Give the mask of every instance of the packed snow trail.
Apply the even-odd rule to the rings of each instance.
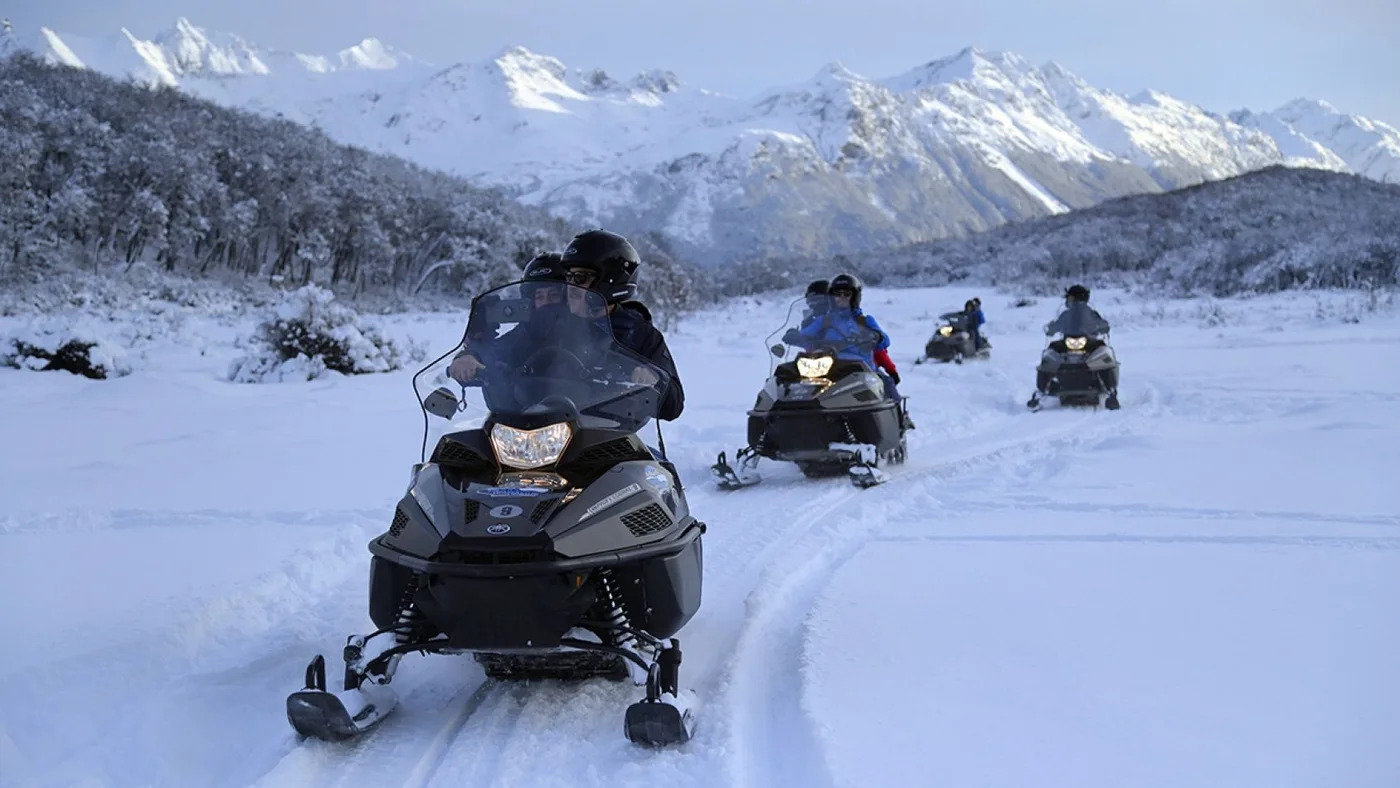
[[[27,681],[0,688],[0,786],[15,785],[457,785],[851,785],[866,768],[896,784],[924,784],[940,773],[966,785],[957,751],[942,753],[944,772],[926,772],[922,752],[889,753],[856,731],[876,710],[849,692],[857,681],[890,698],[910,660],[951,653],[945,620],[965,628],[1004,609],[985,594],[1008,585],[997,551],[1024,562],[1025,550],[1091,545],[1077,571],[1092,575],[1100,558],[1139,548],[1273,550],[1330,543],[1368,551],[1399,577],[1400,502],[1379,476],[1400,459],[1380,435],[1396,436],[1394,367],[1357,362],[1400,345],[1397,320],[1373,317],[1359,325],[1308,326],[1305,304],[1289,335],[1272,332],[1280,302],[1233,303],[1242,324],[1228,329],[1188,329],[1189,304],[1162,328],[1145,305],[1104,303],[1124,366],[1123,411],[1025,410],[1046,310],[988,309],[993,359],[959,366],[912,365],[937,313],[977,293],[922,290],[867,294],[868,309],[890,330],[918,429],[910,434],[910,459],[882,487],[858,491],[846,479],[806,480],[794,467],[763,461],[763,484],[731,493],[714,489],[707,470],[716,453],[742,445],[745,411],[768,369],[762,346],[774,311],[746,299],[670,333],[689,396],[685,417],[664,429],[696,515],[707,522],[704,604],[682,633],[682,682],[703,697],[695,740],[661,752],[636,749],[622,736],[622,712],[641,692],[629,683],[502,685],[486,681],[470,657],[406,657],[395,680],[401,707],[377,729],[354,743],[297,742],[282,711],[313,653],[335,658],[346,633],[364,629],[367,541],[382,530],[418,447],[420,422],[403,374],[290,385],[236,386],[219,382],[183,354],[182,366],[100,383],[0,370],[0,408],[18,399],[32,417],[15,429],[27,467],[9,477],[0,458],[0,593],[40,603],[7,608],[0,623],[43,646],[4,655]],[[868,558],[882,548],[928,556],[930,568],[949,555],[978,556],[962,607],[942,597],[949,571],[886,571]],[[1386,776],[1373,749],[1319,754],[1333,764],[1350,755],[1359,786]],[[912,734],[950,724],[931,695],[923,716],[899,720]],[[91,582],[53,585],[45,558],[56,553]],[[896,648],[832,639],[862,622],[873,639],[897,629]],[[1400,594],[1381,587],[1370,603],[1372,620],[1394,617]],[[461,326],[435,318],[407,329],[451,341]],[[96,480],[79,510],[67,510],[73,474]],[[58,425],[92,439],[77,453],[50,440]],[[978,661],[1025,670],[1020,651],[982,652]],[[161,389],[190,392],[185,414],[162,403]],[[966,758],[1013,756],[990,740]],[[1394,692],[1394,680],[1372,674],[1377,698]],[[1180,723],[1182,713],[1158,709],[1163,732]],[[1089,771],[1080,783],[1116,785],[1113,775]],[[1105,636],[1090,618],[1082,623],[1085,642]],[[855,741],[884,760],[863,765]],[[238,444],[240,429],[269,443]],[[73,407],[97,394],[101,407]]]

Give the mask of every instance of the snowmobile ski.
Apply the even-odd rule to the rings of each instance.
[[[287,700],[287,717],[294,729],[303,736],[333,742],[343,741],[357,736],[375,726],[392,712],[397,704],[397,695],[388,687],[370,683],[342,692],[334,693],[326,690],[324,657],[318,654],[307,668],[307,688],[290,695]]]
[[[762,478],[755,468],[760,456],[747,447],[738,452],[735,458],[741,467],[736,471],[729,463],[725,452],[720,452],[716,463],[711,467],[711,471],[719,487],[726,490],[737,490],[760,483]]]

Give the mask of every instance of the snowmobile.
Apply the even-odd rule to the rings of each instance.
[[[470,383],[461,384],[461,400],[447,385],[418,400],[424,413],[423,454],[428,448],[429,413],[451,421],[467,408],[467,387],[479,391],[487,412],[480,426],[449,424],[426,461],[413,465],[410,481],[385,532],[370,541],[368,612],[376,631],[346,639],[343,690],[327,688],[325,657],[317,655],[306,668],[305,687],[287,698],[287,719],[301,735],[334,741],[353,738],[379,723],[398,704],[390,683],[405,653],[472,654],[491,680],[610,678],[645,685],[645,697],[626,709],[623,732],[636,745],[660,746],[688,741],[694,731],[694,693],[679,686],[680,643],[674,636],[701,606],[703,524],[692,515],[675,468],[637,435],[655,417],[669,378],[664,371],[614,341],[601,295],[569,284],[565,303],[536,308],[515,282],[476,297],[460,347],[481,363]],[[414,376],[414,392],[419,395],[418,377],[445,359],[446,353]]]
[[[983,337],[981,347],[975,347],[973,339],[967,324],[969,317],[965,312],[957,311],[939,315],[940,325],[925,345],[925,355],[915,360],[915,364],[921,364],[926,360],[933,360],[943,363],[951,361],[960,364],[966,359],[990,359],[990,343]]]
[[[1119,410],[1118,387],[1120,366],[1115,353],[1108,341],[1109,325],[1085,303],[1074,302],[1054,321],[1047,326],[1047,335],[1062,335],[1047,346],[1037,367],[1036,389],[1026,406],[1033,410],[1040,409],[1042,395],[1055,396],[1061,405],[1098,407],[1101,400],[1108,410]]]
[[[777,362],[747,415],[748,445],[736,452],[737,471],[722,451],[710,471],[722,489],[737,489],[761,482],[756,467],[761,457],[795,463],[808,478],[848,475],[854,485],[868,488],[888,480],[879,466],[881,461],[900,465],[907,457],[905,405],[890,398],[877,372],[859,357],[870,354],[879,339],[878,333],[858,325],[851,337],[837,327],[830,318],[841,310],[828,295],[805,296],[789,308],[789,319],[768,338],[769,343],[783,330],[783,342],[769,347]],[[818,307],[797,319],[791,319],[798,303],[814,304]],[[790,361],[785,358],[794,348],[798,351]]]

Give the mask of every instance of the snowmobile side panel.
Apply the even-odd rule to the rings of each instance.
[[[419,575],[409,568],[392,562],[378,556],[372,556],[370,564],[369,593],[369,614],[376,627],[382,629],[390,628],[396,623],[401,610],[410,599]]]
[[[703,550],[701,540],[692,541],[681,553],[654,558],[617,568],[615,572],[626,609],[639,612],[634,616],[634,624],[656,637],[667,638],[677,633],[696,613],[701,605],[703,569]]]
[[[675,478],[655,460],[623,462],[615,465],[575,498],[554,513],[549,532],[553,539],[555,551],[565,557],[574,557],[662,542],[674,536],[692,522],[676,491]]]

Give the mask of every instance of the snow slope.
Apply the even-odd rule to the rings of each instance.
[[[886,79],[866,78],[834,62],[799,84],[773,87],[741,99],[698,88],[661,69],[619,80],[599,70],[570,68],[555,58],[510,46],[481,61],[433,67],[370,39],[331,58],[267,51],[232,34],[209,33],[182,19],[170,30],[145,41],[124,30],[111,38],[84,40],[44,29],[37,37],[19,31],[19,41],[50,60],[184,88],[205,97],[315,124],[339,140],[506,188],[571,220],[660,233],[691,260],[716,261],[774,253],[822,256],[985,229],[1004,222],[1057,213],[1122,195],[1175,188],[1280,163],[1352,171],[1376,178],[1393,177],[1400,164],[1400,131],[1372,119],[1340,115],[1323,102],[1294,102],[1273,113],[1240,112],[1226,117],[1152,90],[1128,98],[1093,86],[1054,62],[1037,67],[1015,54],[969,48]]]
[[[771,299],[746,299],[689,320],[669,335],[689,393],[686,414],[665,433],[697,515],[708,522],[704,606],[683,632],[682,680],[705,698],[697,739],[673,751],[641,751],[624,741],[620,715],[639,690],[625,683],[491,685],[468,658],[409,656],[396,678],[403,705],[381,728],[356,744],[297,743],[283,716],[283,697],[298,687],[305,661],[365,625],[366,542],[383,529],[418,451],[421,423],[404,373],[290,384],[240,385],[220,381],[247,321],[182,321],[130,376],[107,381],[0,369],[0,409],[8,451],[0,454],[0,598],[0,629],[19,634],[0,655],[0,708],[0,786],[719,785],[1397,785],[1393,733],[1400,728],[1400,681],[1389,658],[1400,648],[1400,501],[1390,471],[1400,463],[1400,314],[1363,312],[1354,295],[1289,295],[1248,301],[1152,302],[1096,291],[1124,363],[1121,412],[1023,408],[1052,301],[1014,310],[1011,296],[954,288],[867,292],[866,306],[889,331],[917,423],[909,460],[884,487],[863,491],[765,462],[763,485],[727,494],[712,488],[705,467],[744,438],[743,414],[768,367],[763,338],[782,320]],[[986,302],[994,359],[964,366],[912,365],[936,314],[975,295]],[[430,315],[383,317],[388,332],[451,346],[460,321]]]

